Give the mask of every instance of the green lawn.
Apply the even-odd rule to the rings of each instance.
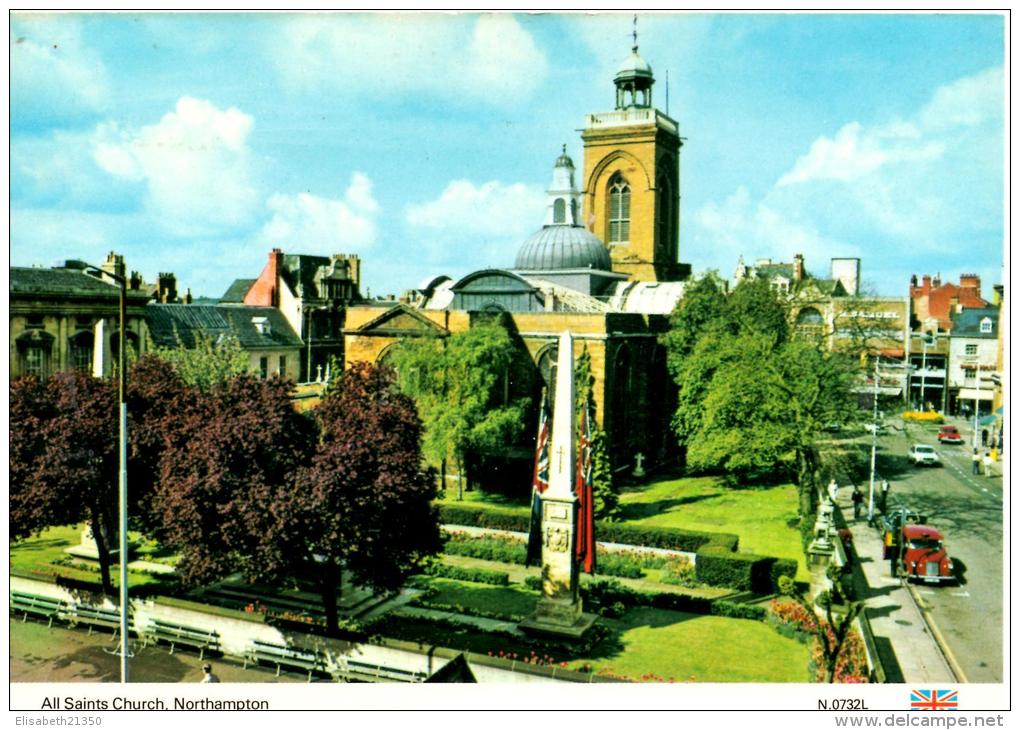
[[[489,585],[442,578],[431,578],[427,580],[431,587],[438,591],[422,605],[439,604],[461,607],[504,616],[526,616],[533,612],[538,596],[535,592],[521,588]]]
[[[808,579],[797,523],[797,494],[794,485],[756,488],[729,488],[713,476],[659,481],[626,490],[621,495],[622,521],[634,524],[712,532],[727,532],[739,535],[739,551],[797,560],[799,565],[798,579]]]
[[[636,680],[644,678],[652,681],[713,682],[802,683],[808,681],[807,669],[809,657],[808,646],[782,636],[763,622],[692,614],[646,608],[632,608],[619,620],[600,619],[619,631],[619,650],[606,657],[573,660],[568,664],[575,669],[587,664],[595,671]]]
[[[12,571],[30,576],[55,574],[72,579],[100,583],[98,561],[86,561],[72,558],[65,553],[65,549],[81,543],[82,525],[48,527],[40,535],[14,543],[10,548],[10,566]],[[131,558],[167,562],[167,558],[154,545],[141,540],[139,535],[129,532],[129,540],[141,543]],[[143,572],[129,569],[129,587],[138,587],[158,583],[166,583],[167,579]],[[111,564],[111,578],[115,586],[119,584],[118,562]]]

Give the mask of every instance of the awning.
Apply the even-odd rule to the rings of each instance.
[[[984,426],[985,425],[991,425],[996,422],[998,417],[994,415],[990,415],[983,417],[979,418],[979,424]]]
[[[958,394],[958,399],[969,400],[987,400],[991,401],[993,397],[993,392],[989,389],[961,388]]]

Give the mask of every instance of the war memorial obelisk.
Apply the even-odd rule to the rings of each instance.
[[[533,616],[520,623],[519,628],[528,633],[574,639],[580,638],[594,623],[596,616],[583,613],[579,590],[579,566],[575,554],[578,508],[575,494],[576,466],[576,450],[573,341],[570,332],[564,331],[559,338],[551,446],[549,487],[542,496],[542,593]]]

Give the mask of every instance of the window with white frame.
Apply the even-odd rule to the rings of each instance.
[[[977,344],[966,344],[965,347],[965,354],[968,356],[976,356],[978,351]]]
[[[992,331],[992,320],[987,317],[982,319],[980,323],[980,330],[982,334],[990,334]]]

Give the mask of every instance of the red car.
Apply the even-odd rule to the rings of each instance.
[[[937,529],[928,525],[906,524],[901,529],[899,540],[893,540],[891,535],[887,535],[884,558],[893,558],[898,552],[901,557],[897,562],[905,576],[925,582],[933,583],[952,582],[956,580],[953,570],[953,563],[946,552],[943,542],[943,537]]]
[[[963,438],[956,426],[950,425],[945,425],[940,427],[937,438],[940,443],[963,444]]]

